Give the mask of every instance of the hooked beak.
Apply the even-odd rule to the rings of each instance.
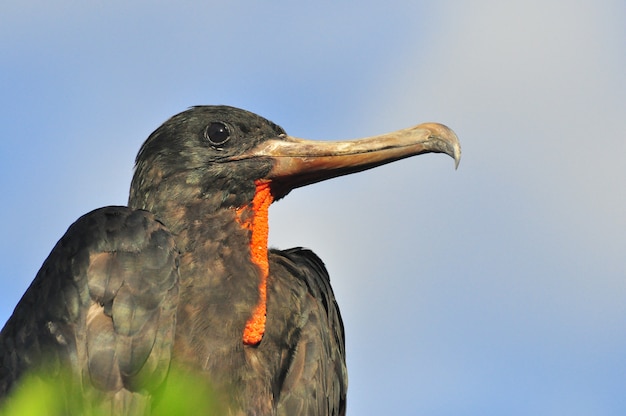
[[[425,153],[446,153],[455,160],[455,168],[458,167],[461,155],[460,143],[455,133],[446,126],[436,123],[427,123],[385,134],[355,140],[341,141],[313,141],[287,136],[266,140],[247,152],[247,157],[265,157],[273,159],[273,168],[264,178],[272,183],[272,189],[277,199],[285,195],[292,189],[336,177],[362,171],[405,158]]]

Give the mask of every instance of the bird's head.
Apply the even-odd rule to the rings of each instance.
[[[151,210],[162,198],[183,204],[188,201],[205,200],[206,206],[215,209],[226,207],[241,207],[251,202],[258,183],[268,183],[274,200],[281,198],[295,188],[339,176],[357,172],[414,155],[431,152],[446,153],[459,162],[460,148],[456,134],[441,124],[429,123],[390,133],[352,141],[311,141],[288,136],[281,127],[251,112],[227,106],[197,106],[172,117],[149,136],[137,156],[129,203],[131,207]]]

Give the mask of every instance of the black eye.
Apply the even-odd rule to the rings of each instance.
[[[212,146],[216,146],[220,147],[230,139],[230,131],[227,125],[223,123],[219,122],[213,122],[206,127],[204,134],[205,138],[209,141]]]

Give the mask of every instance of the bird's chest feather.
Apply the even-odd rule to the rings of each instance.
[[[210,367],[212,361],[219,360],[222,353],[225,357],[234,351],[241,350],[242,336],[246,322],[249,318],[257,302],[259,295],[258,287],[259,273],[258,267],[252,263],[246,249],[239,251],[232,247],[242,244],[246,241],[230,238],[223,242],[207,241],[202,243],[193,251],[182,255],[180,261],[181,290],[176,329],[175,348],[183,347],[186,351],[183,357],[189,357],[203,368]]]
[[[282,357],[269,356],[262,342],[258,345],[246,345],[244,334],[247,324],[257,309],[260,296],[259,285],[263,271],[254,261],[250,252],[251,230],[242,228],[236,220],[228,223],[205,225],[203,232],[191,229],[186,232],[186,238],[193,242],[188,247],[193,248],[181,255],[179,264],[181,289],[177,317],[173,356],[176,363],[192,370],[198,370],[207,375],[214,388],[240,392],[235,397],[256,397],[254,407],[270,409],[274,404],[270,368],[276,367],[276,361]]]
[[[177,314],[175,348],[188,363],[208,371],[214,370],[224,371],[226,367],[245,366],[244,345],[252,344],[245,339],[248,323],[257,310],[261,297],[260,284],[267,275],[267,267],[260,266],[257,257],[267,257],[267,235],[259,239],[255,232],[255,212],[252,206],[248,209],[229,210],[219,213],[212,218],[189,222],[188,226],[179,232],[177,239],[182,251],[179,267],[181,283],[180,302]],[[265,252],[254,251],[256,246],[262,246]],[[261,314],[265,320],[265,309]]]

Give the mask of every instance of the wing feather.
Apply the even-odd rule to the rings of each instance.
[[[106,207],[88,213],[73,224],[52,251],[0,334],[0,396],[6,395],[25,372],[44,368],[54,374],[69,368],[75,384],[88,396],[110,402],[111,409],[121,414],[128,410],[135,411],[145,405],[138,402],[138,393],[159,387],[167,375],[173,342],[178,296],[178,252],[173,238],[167,229],[148,212],[124,207]]]
[[[284,251],[273,251],[274,258],[272,274],[276,284],[284,290],[290,290],[292,295],[288,297],[277,297],[281,299],[294,299],[288,306],[292,319],[285,317],[284,329],[290,331],[281,338],[288,344],[284,347],[287,352],[282,359],[282,376],[278,381],[279,397],[277,407],[279,415],[344,415],[346,406],[347,374],[345,359],[345,349],[344,328],[336,301],[331,287],[328,273],[322,261],[309,249],[296,248]]]

